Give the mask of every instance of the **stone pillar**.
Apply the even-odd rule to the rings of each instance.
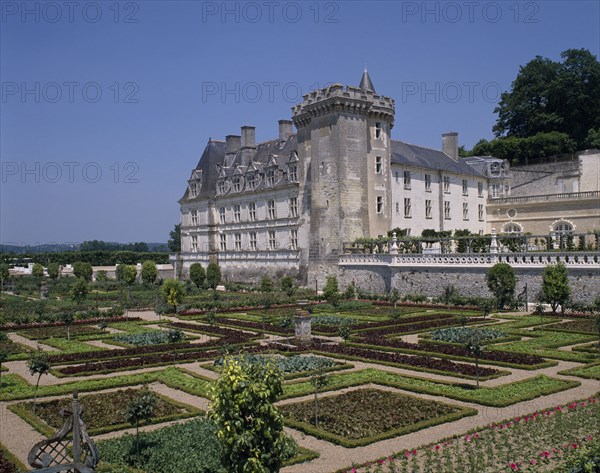
[[[301,342],[310,342],[312,338],[311,332],[311,328],[312,316],[304,307],[308,305],[308,301],[298,301],[298,307],[297,312],[294,319],[295,321],[295,337]]]
[[[397,237],[395,231],[392,235],[392,243],[390,249],[390,254],[395,255],[399,254],[398,253]]]
[[[492,256],[492,262],[495,263],[498,261],[498,256],[497,258],[498,250],[498,246],[496,236],[496,229],[492,228],[491,232],[491,236],[490,253]]]

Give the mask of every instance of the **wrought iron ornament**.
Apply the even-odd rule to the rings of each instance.
[[[81,417],[82,409],[78,399],[78,393],[74,390],[71,407],[60,410],[60,416],[66,419],[60,430],[50,439],[41,441],[35,444],[28,455],[28,462],[35,469],[31,472],[40,473],[55,473],[62,472],[85,473],[94,473],[94,468],[98,465],[99,455],[96,445],[86,432],[86,428]]]

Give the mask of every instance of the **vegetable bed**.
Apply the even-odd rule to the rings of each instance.
[[[310,434],[347,447],[366,445],[384,439],[419,430],[426,427],[456,420],[467,415],[474,415],[477,411],[432,401],[424,400],[398,393],[368,388],[352,391],[344,394],[318,399],[318,422],[315,426],[315,412],[314,401],[308,401],[281,406],[280,409],[286,419],[286,424]]]

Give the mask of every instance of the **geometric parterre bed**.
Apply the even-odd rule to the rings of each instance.
[[[94,435],[110,431],[132,427],[124,421],[128,404],[140,393],[139,389],[130,388],[116,391],[84,395],[79,398],[82,409],[82,418],[87,428],[88,433]],[[32,402],[23,402],[10,405],[9,409],[22,417],[30,423],[39,431],[49,436],[58,430],[64,424],[64,418],[60,416],[60,410],[70,407],[71,400],[67,398],[61,398],[55,400],[38,402],[34,411]],[[155,395],[153,422],[158,423],[197,415],[200,411],[190,406],[176,402],[163,396]]]
[[[280,409],[286,419],[286,423],[305,432],[347,447],[365,445],[388,438],[412,432],[441,423],[453,421],[465,416],[477,414],[476,410],[421,399],[398,393],[369,388],[355,390],[342,394],[324,397],[315,405],[315,401],[307,401],[283,405]]]

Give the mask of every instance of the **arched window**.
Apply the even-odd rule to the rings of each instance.
[[[573,227],[570,223],[564,222],[558,222],[560,223],[555,224],[553,228],[554,233],[558,235],[564,234],[564,235],[573,233]]]
[[[505,225],[503,229],[503,233],[512,234],[521,234],[522,230],[521,226],[515,223],[510,223]]]

